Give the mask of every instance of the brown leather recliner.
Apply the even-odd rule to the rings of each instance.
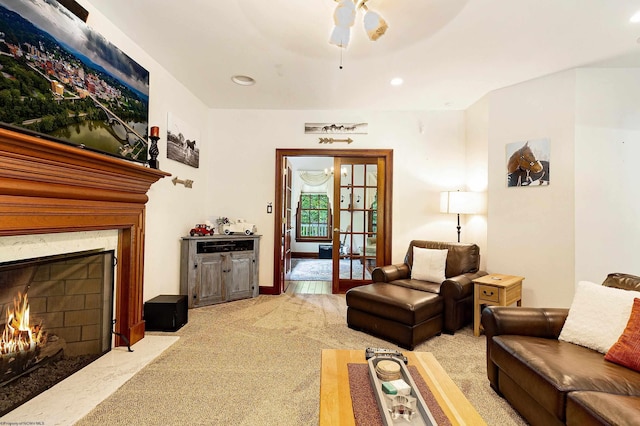
[[[473,321],[473,301],[474,293],[472,280],[488,274],[479,270],[480,260],[480,248],[475,244],[455,243],[418,240],[413,240],[410,244],[403,263],[378,267],[372,273],[373,282],[384,282],[417,290],[438,294],[443,298],[443,332],[451,334]],[[448,250],[446,262],[445,281],[438,283],[411,279],[411,269],[413,265],[413,247]]]

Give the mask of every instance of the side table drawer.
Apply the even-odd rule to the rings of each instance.
[[[483,301],[487,301],[499,303],[500,302],[499,297],[499,290],[495,287],[490,286],[486,285],[479,285],[479,296]]]

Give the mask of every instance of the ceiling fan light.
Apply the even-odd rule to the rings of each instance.
[[[365,14],[363,20],[365,30],[370,40],[375,41],[385,33],[388,28],[388,24],[386,22],[378,13],[368,10]]]
[[[339,47],[345,48],[348,46],[350,39],[350,28],[348,27],[335,26],[330,37],[329,43],[335,45]]]

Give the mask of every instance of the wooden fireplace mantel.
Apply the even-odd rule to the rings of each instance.
[[[143,304],[144,241],[145,231],[145,205],[148,200],[147,193],[152,184],[170,174],[113,157],[14,131],[0,128],[0,236],[118,229],[118,264],[116,280],[116,331],[126,337],[133,344],[144,337]],[[118,337],[116,346],[124,345],[124,341]]]

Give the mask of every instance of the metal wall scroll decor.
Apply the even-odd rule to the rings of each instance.
[[[319,143],[322,144],[326,144],[341,143],[339,142],[350,144],[354,141],[350,138],[341,139],[331,138],[320,138]]]

